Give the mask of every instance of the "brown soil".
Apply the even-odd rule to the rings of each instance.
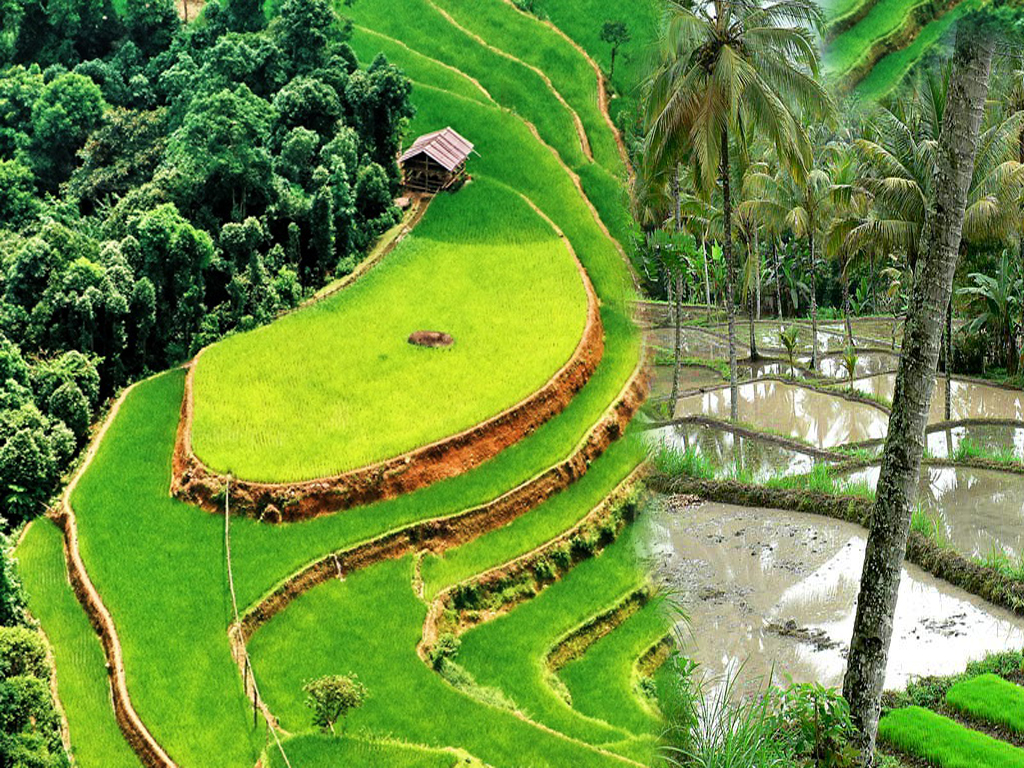
[[[618,399],[591,429],[571,456],[530,480],[486,504],[446,517],[427,520],[391,532],[372,540],[323,557],[287,579],[258,604],[247,611],[241,619],[242,638],[246,643],[254,632],[301,594],[321,583],[387,559],[395,559],[423,550],[439,553],[467,542],[508,523],[563,490],[585,473],[590,463],[603,453],[612,442],[622,436],[626,426],[643,401],[649,384],[644,368],[639,367]]]
[[[470,470],[517,442],[563,410],[589,379],[603,356],[604,340],[597,295],[569,240],[526,196],[522,196],[557,232],[574,260],[588,296],[588,313],[583,335],[571,358],[542,388],[505,411],[469,429],[397,457],[330,477],[296,483],[263,483],[233,479],[231,486],[232,507],[239,513],[263,518],[269,522],[301,520],[401,495]],[[187,376],[173,463],[172,494],[211,513],[219,511],[227,478],[205,466],[192,451],[191,438],[194,402],[193,387],[195,360]],[[263,514],[272,506],[271,515]]]
[[[70,497],[79,480],[91,462],[101,441],[133,385],[125,390],[111,409],[106,421],[94,438],[78,470],[65,490],[59,508],[50,514],[64,532],[65,554],[71,586],[100,638],[111,679],[111,694],[116,719],[128,744],[147,768],[177,768],[175,764],[148,730],[134,709],[127,689],[122,650],[113,620],[88,575],[79,551],[76,517],[70,502]]]
[[[408,338],[408,342],[414,345],[432,348],[443,348],[448,347],[454,344],[454,338],[445,332],[435,331],[420,330],[412,333]]]

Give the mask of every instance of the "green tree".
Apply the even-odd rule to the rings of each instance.
[[[1019,264],[1011,259],[1008,250],[1004,249],[1001,254],[996,274],[971,273],[968,277],[972,284],[957,290],[958,295],[967,297],[974,313],[970,318],[965,330],[970,333],[977,333],[983,330],[989,334],[996,344],[998,362],[1011,374],[1016,373],[1019,360],[1016,339],[1016,320],[1024,293],[1024,275],[1019,274]]]
[[[0,161],[0,223],[11,229],[17,230],[24,226],[36,213],[38,206],[34,193],[35,180],[31,169],[15,161]]]
[[[306,684],[303,689],[307,695],[307,705],[313,710],[314,724],[335,734],[335,725],[340,719],[343,723],[349,711],[362,705],[367,697],[367,690],[363,684],[358,681],[355,675],[343,676],[332,675],[319,678]]]
[[[28,150],[32,165],[42,189],[55,192],[58,185],[69,178],[77,163],[76,154],[83,146],[92,130],[99,125],[105,106],[100,88],[88,77],[72,73],[58,76],[44,87],[32,110],[32,132]]]
[[[627,24],[623,21],[616,21],[608,20],[604,22],[600,35],[600,39],[604,42],[609,44],[611,48],[610,55],[610,66],[609,79],[614,79],[614,73],[617,54],[620,47],[625,44],[629,43],[632,38]]]
[[[822,16],[817,4],[808,0],[785,0],[765,6],[716,0],[691,5],[690,0],[670,0],[660,46],[660,59],[645,88],[646,126],[645,150],[656,159],[662,155],[691,162],[699,186],[710,192],[716,183],[721,186],[723,226],[722,244],[728,271],[726,297],[729,324],[731,415],[736,420],[738,404],[736,368],[735,298],[736,268],[734,259],[730,156],[730,138],[743,128],[761,135],[773,146],[781,164],[798,177],[810,159],[810,145],[804,125],[814,116],[830,116],[834,110],[830,96],[817,80],[819,50],[812,30],[821,28]]]
[[[125,0],[124,23],[128,37],[146,56],[152,57],[169,48],[181,24],[173,0]]]
[[[29,676],[44,680],[49,679],[49,669],[45,642],[39,633],[25,626],[15,626],[5,625],[0,627],[0,677]]]

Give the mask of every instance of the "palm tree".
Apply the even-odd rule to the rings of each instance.
[[[797,238],[806,239],[810,252],[809,289],[812,326],[812,347],[811,368],[816,369],[819,358],[818,352],[816,280],[818,250],[830,228],[838,207],[849,205],[856,193],[856,187],[850,181],[848,152],[838,143],[827,143],[816,150],[814,161],[798,179],[783,173],[754,172],[747,174],[745,191],[751,196],[738,207],[741,214],[756,213],[773,223],[775,228],[790,230]],[[842,174],[839,181],[833,180],[833,173]],[[833,156],[840,159],[839,164],[833,163]]]
[[[1010,374],[1016,373],[1018,360],[1016,348],[1015,315],[1018,306],[1022,301],[1021,296],[1024,286],[1016,272],[1016,266],[1010,259],[1008,250],[1004,249],[1001,255],[998,272],[995,276],[973,273],[968,276],[973,284],[959,289],[957,294],[969,297],[976,313],[966,327],[969,332],[977,332],[983,329],[988,331],[996,342],[1000,353],[1000,361]]]
[[[726,301],[729,327],[731,414],[734,421],[738,415],[735,322],[735,262],[733,250],[730,139],[744,131],[763,136],[775,148],[776,156],[792,173],[799,174],[810,156],[810,146],[803,124],[809,115],[832,115],[832,100],[818,80],[818,51],[815,33],[822,28],[822,14],[814,0],[778,0],[764,4],[718,0],[669,0],[659,46],[658,62],[645,87],[645,153],[654,158],[667,157],[690,162],[698,187],[710,192],[717,182],[721,189],[724,231],[722,242],[727,268]]]

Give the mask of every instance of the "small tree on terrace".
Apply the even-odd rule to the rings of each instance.
[[[306,684],[303,689],[307,695],[307,704],[313,711],[316,725],[335,734],[335,723],[341,720],[344,728],[344,720],[349,711],[362,705],[367,697],[367,689],[353,674],[348,676],[330,675],[321,677]]]
[[[602,41],[608,43],[611,47],[611,62],[609,75],[609,79],[614,78],[614,70],[617,53],[620,46],[628,43],[631,39],[631,34],[625,21],[613,21],[609,20],[604,22],[600,37]]]

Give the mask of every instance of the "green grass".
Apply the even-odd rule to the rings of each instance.
[[[946,702],[956,710],[975,719],[1001,726],[1016,734],[1024,734],[1024,689],[994,674],[989,673],[954,684],[946,693]]]
[[[573,258],[551,228],[517,196],[491,181],[479,180],[454,195],[439,196],[416,231],[379,265],[346,289],[321,302],[249,333],[235,335],[205,350],[196,367],[193,443],[197,455],[212,468],[252,480],[289,481],[325,476],[394,456],[463,430],[498,413],[540,388],[571,356],[582,335],[586,316],[586,294]],[[421,328],[451,332],[456,344],[442,351],[409,345],[408,334]]]
[[[660,601],[652,601],[628,618],[611,633],[596,641],[581,658],[572,661],[558,672],[571,696],[573,708],[584,715],[602,720],[612,725],[636,734],[656,734],[665,726],[663,720],[652,708],[641,703],[642,694],[637,691],[635,665],[639,657],[667,633],[670,626]]]
[[[597,80],[593,70],[581,54],[557,33],[531,16],[520,13],[504,0],[434,0],[437,4],[451,14],[459,24],[484,38],[491,44],[546,73],[559,93],[578,115],[588,138],[595,161],[617,176],[624,176],[624,170],[613,136],[599,110]]]
[[[1005,464],[1020,464],[1021,462],[1013,448],[1007,448],[1001,449],[979,445],[969,438],[965,438],[959,443],[950,456],[952,461],[959,462],[971,459],[980,459]]]
[[[422,569],[425,596],[431,598],[443,589],[476,574],[509,561],[538,547],[570,528],[591,511],[633,471],[644,458],[643,448],[638,437],[633,436],[615,443],[602,456],[592,463],[586,474],[570,487],[507,525],[440,556],[429,555],[423,560]]]
[[[412,591],[412,559],[385,562],[351,574],[344,582],[332,581],[306,592],[253,636],[249,647],[266,699],[286,729],[296,732],[312,727],[301,689],[306,680],[326,674],[355,672],[370,692],[365,705],[351,714],[349,728],[381,732],[422,744],[460,747],[495,768],[574,766],[613,766],[621,763],[588,747],[532,725],[508,711],[491,707],[455,690],[418,658],[416,651],[427,609]]]
[[[877,62],[869,74],[857,84],[853,94],[862,101],[877,101],[885,96],[900,83],[912,68],[936,43],[946,35],[956,21],[971,9],[979,7],[981,0],[964,0],[959,5],[936,20],[926,25],[909,46],[889,54]]]
[[[866,498],[874,498],[876,492],[865,482],[852,482],[843,480],[834,476],[829,465],[825,463],[820,462],[814,464],[810,472],[799,475],[789,475],[775,476],[767,479],[764,484],[768,488],[787,490],[802,490],[833,495],[851,495]]]
[[[356,49],[384,53],[391,62],[401,62],[401,68],[410,79],[419,83],[430,83],[454,94],[485,103],[491,103],[483,92],[464,74],[454,71],[437,60],[411,50],[400,41],[364,27],[355,26],[350,44]]]
[[[836,75],[841,75],[851,70],[867,56],[874,44],[899,31],[904,24],[908,23],[916,7],[923,4],[926,0],[879,0],[859,23],[834,39],[825,51],[825,61],[829,72]]]
[[[1021,768],[1024,764],[1024,751],[982,733],[970,730],[952,720],[919,707],[909,707],[891,712],[883,717],[879,724],[879,739],[903,752],[925,761],[937,768]]]
[[[573,710],[559,695],[551,684],[551,673],[546,662],[547,654],[561,638],[592,617],[605,611],[642,585],[643,574],[636,560],[634,528],[626,528],[627,532],[598,556],[584,561],[533,599],[519,605],[509,613],[472,629],[463,635],[461,648],[456,659],[482,685],[501,689],[531,718],[572,737],[594,744],[616,743],[635,735]]]
[[[338,737],[308,734],[287,739],[283,746],[293,768],[331,768],[346,765],[362,768],[454,768],[458,766],[469,768],[480,765],[467,756],[453,751],[434,749],[397,742],[387,742],[370,739],[357,735]],[[268,750],[271,768],[287,768],[278,750],[273,747]]]
[[[47,519],[41,519],[30,525],[16,551],[20,572],[32,614],[38,619],[52,646],[58,678],[58,694],[67,718],[72,745],[72,752],[79,766],[103,766],[107,768],[138,768],[141,764],[122,736],[110,704],[110,691],[103,650],[67,579],[61,531]]]

